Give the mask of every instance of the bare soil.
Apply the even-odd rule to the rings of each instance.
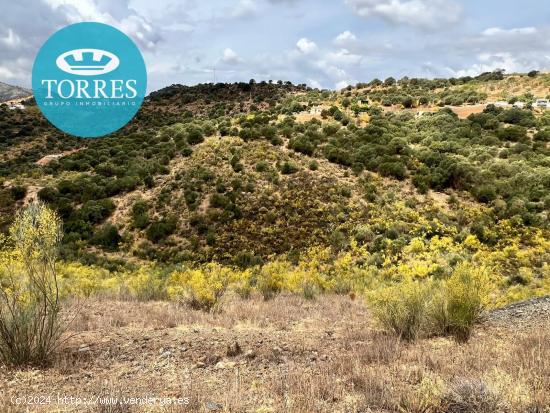
[[[192,310],[167,302],[141,302],[91,298],[80,304],[80,309],[53,364],[49,367],[15,369],[0,365],[0,412],[36,411],[67,412],[358,412],[463,412],[475,410],[453,410],[449,403],[434,409],[434,400],[448,400],[454,392],[467,390],[474,397],[491,397],[491,405],[481,412],[548,411],[550,404],[550,324],[548,318],[536,316],[537,323],[527,323],[518,329],[523,316],[546,300],[488,314],[485,323],[479,326],[468,343],[464,344],[445,338],[424,339],[413,343],[406,343],[377,330],[364,303],[346,296],[323,296],[313,301],[290,295],[281,295],[267,302],[257,297],[246,300],[231,296],[225,297],[221,312],[212,314]],[[132,405],[127,399],[121,402],[123,396],[180,398],[181,405],[162,406],[157,402],[140,406]],[[109,406],[93,401],[87,406],[83,400],[95,396],[111,396],[121,403]],[[14,404],[21,396],[43,396],[42,404]]]

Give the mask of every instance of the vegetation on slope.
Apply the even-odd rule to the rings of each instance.
[[[484,101],[484,86],[510,82],[497,73],[472,79],[375,81],[338,92],[320,91],[284,83],[246,83],[227,85],[172,86],[151,95],[134,121],[110,137],[82,142],[59,135],[31,105],[23,111],[3,108],[2,155],[6,161],[0,171],[5,180],[0,204],[5,229],[16,209],[29,200],[30,188],[64,220],[62,258],[123,273],[138,271],[142,265],[154,262],[169,269],[152,269],[143,281],[159,287],[158,296],[170,296],[174,271],[200,271],[179,278],[183,290],[203,277],[204,265],[220,265],[243,290],[266,289],[266,298],[275,273],[286,277],[273,291],[290,290],[313,296],[322,291],[362,292],[405,280],[448,280],[461,265],[484,266],[492,275],[492,302],[498,304],[548,292],[548,212],[550,208],[549,115],[533,109],[501,108],[489,104],[482,113],[459,119],[451,110],[437,106]],[[401,107],[427,106],[435,109],[419,116],[411,111],[385,111],[383,99],[412,95],[412,102],[401,102]],[[314,269],[302,270],[313,254],[325,256],[317,280]],[[42,166],[35,163],[43,154],[78,149]],[[524,82],[546,82],[547,75],[525,78]],[[97,268],[89,276],[103,278],[106,273]],[[109,288],[121,288],[126,282],[109,282]],[[345,271],[336,263],[349,256]],[[219,294],[206,288],[208,298]]]

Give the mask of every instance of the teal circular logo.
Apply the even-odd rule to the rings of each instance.
[[[104,136],[121,128],[133,118],[141,106],[146,93],[147,77],[145,63],[139,49],[129,37],[120,31],[108,25],[94,22],[85,22],[68,26],[54,33],[45,43],[37,54],[32,71],[32,87],[37,105],[48,120],[59,129],[69,134],[87,138]]]

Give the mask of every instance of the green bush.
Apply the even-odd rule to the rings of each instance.
[[[488,295],[489,277],[485,268],[477,268],[470,264],[460,264],[453,272],[451,276],[437,292],[432,303],[430,314],[435,335],[451,335],[460,341],[468,340],[475,324],[485,307]]]
[[[319,166],[319,163],[315,160],[313,160],[309,162],[308,167],[311,171],[315,171],[318,170]]]
[[[283,163],[281,167],[281,173],[287,175],[296,173],[299,169],[297,165],[293,162],[291,161],[287,161]]]
[[[10,190],[12,198],[17,201],[22,199],[26,196],[27,190],[27,188],[22,186],[15,186],[10,189]]]
[[[157,243],[172,234],[173,234],[176,228],[177,220],[173,217],[169,217],[159,221],[153,222],[147,230],[146,233],[147,238],[152,242]]]
[[[92,244],[98,245],[104,248],[104,249],[113,251],[118,249],[119,244],[122,240],[117,228],[111,224],[107,224],[99,229],[94,235],[91,240]]]
[[[403,282],[387,287],[375,293],[370,293],[370,307],[375,317],[383,327],[393,332],[405,340],[415,340],[421,333],[425,323],[432,292],[429,283],[424,283],[417,281],[403,281]]]
[[[468,340],[477,321],[487,302],[489,281],[487,270],[483,268],[477,268],[468,263],[458,265],[449,278],[441,281],[427,280],[422,281],[408,280],[386,287],[368,294],[370,307],[381,326],[406,340],[413,340],[420,336],[438,335],[443,336],[451,335],[460,341]]]

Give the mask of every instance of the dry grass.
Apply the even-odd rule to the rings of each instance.
[[[501,326],[480,326],[466,345],[445,338],[429,339],[406,343],[373,328],[367,311],[361,303],[342,296],[324,296],[313,302],[296,296],[282,295],[267,303],[257,296],[245,301],[233,296],[225,297],[221,313],[211,314],[187,309],[165,302],[140,302],[91,299],[82,306],[81,315],[72,327],[77,336],[69,340],[52,367],[45,370],[16,370],[0,367],[1,411],[20,411],[9,402],[12,395],[41,394],[179,397],[189,397],[189,405],[137,407],[122,404],[82,407],[71,410],[62,405],[52,404],[40,407],[38,411],[134,412],[150,411],[159,412],[422,412],[429,413],[484,412],[550,412],[550,327],[547,321],[520,330]]]

